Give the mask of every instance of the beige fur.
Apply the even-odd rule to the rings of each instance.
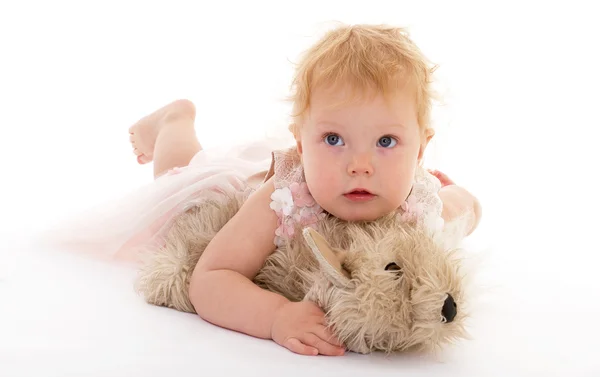
[[[279,293],[291,300],[311,300],[321,306],[333,331],[352,352],[367,353],[374,351],[392,352],[410,350],[432,350],[457,339],[465,337],[464,323],[466,318],[460,259],[456,251],[446,251],[428,235],[399,221],[394,215],[374,222],[349,223],[332,217],[324,219],[315,231],[299,229],[294,240],[272,253],[253,281],[265,289]],[[196,312],[188,297],[189,278],[201,254],[214,235],[238,210],[246,198],[244,193],[217,194],[203,201],[176,219],[166,238],[164,247],[146,251],[136,287],[149,303],[188,312]],[[452,323],[445,323],[441,310],[448,293],[452,295],[459,309]],[[391,261],[401,267],[401,274],[384,269]]]

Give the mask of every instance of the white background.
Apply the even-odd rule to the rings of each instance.
[[[0,2],[0,235],[5,241],[0,246],[0,376],[91,374],[92,365],[105,365],[99,375],[140,375],[181,373],[203,375],[191,346],[208,352],[203,360],[217,370],[255,371],[251,366],[264,365],[265,373],[375,373],[407,372],[428,375],[600,375],[598,349],[600,306],[597,235],[599,202],[597,191],[600,69],[598,12],[593,2],[448,2],[398,1],[329,1],[229,2],[135,1]],[[427,155],[427,165],[441,170],[480,197],[485,215],[473,239],[488,251],[488,263],[484,275],[500,287],[473,331],[474,340],[455,349],[455,358],[442,368],[435,363],[415,364],[414,360],[396,360],[392,368],[379,357],[314,360],[299,359],[251,339],[220,332],[198,320],[144,307],[129,290],[129,273],[41,255],[18,254],[30,234],[69,214],[128,192],[152,179],[151,165],[138,166],[129,144],[127,129],[136,120],[173,99],[189,98],[198,106],[197,131],[203,146],[224,145],[261,137],[266,133],[286,135],[289,86],[295,61],[332,23],[386,23],[407,27],[425,54],[440,66],[437,77],[447,105],[436,110],[437,135]],[[143,344],[154,348],[152,355],[134,352]],[[84,317],[74,311],[78,307],[95,308]],[[87,330],[103,341],[82,340]],[[298,366],[286,370],[282,360]],[[115,344],[128,352],[117,353]]]

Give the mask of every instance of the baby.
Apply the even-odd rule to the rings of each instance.
[[[439,171],[426,171],[421,167],[424,152],[434,133],[430,124],[431,90],[430,86],[432,70],[423,55],[402,29],[383,26],[358,25],[340,27],[329,32],[306,52],[298,67],[294,81],[292,133],[297,143],[289,148],[273,150],[270,166],[266,171],[238,172],[236,177],[253,181],[255,190],[241,209],[218,233],[205,250],[194,271],[190,282],[189,297],[200,317],[216,325],[261,338],[270,339],[296,353],[308,355],[344,355],[344,347],[328,330],[323,311],[312,302],[291,302],[279,295],[260,288],[250,281],[282,239],[294,237],[293,224],[312,225],[327,214],[348,221],[373,220],[395,211],[425,226],[438,227],[465,213],[472,214],[466,236],[475,230],[481,216],[480,204],[474,196]],[[195,106],[188,100],[178,100],[143,118],[130,128],[130,139],[139,164],[153,162],[155,182],[166,181],[210,162],[202,159],[202,149],[194,130]]]

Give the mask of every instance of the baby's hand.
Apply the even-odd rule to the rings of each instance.
[[[332,334],[326,327],[324,313],[315,303],[307,301],[290,302],[281,307],[276,314],[271,330],[271,337],[277,343],[295,353],[306,355],[316,355],[320,354],[332,356],[340,356],[344,354],[345,350],[343,346]]]
[[[455,185],[455,183],[445,174],[437,170],[428,170],[430,174],[434,175],[441,183],[442,187],[443,187],[451,185]]]

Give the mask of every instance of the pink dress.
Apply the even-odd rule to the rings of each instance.
[[[270,139],[226,148],[207,148],[197,153],[187,166],[173,169],[167,173],[125,195],[121,198],[89,209],[43,233],[38,241],[45,245],[49,245],[60,249],[89,254],[104,259],[137,262],[136,254],[141,248],[161,245],[161,239],[169,228],[174,218],[199,202],[208,190],[237,190],[248,189],[248,181],[256,187],[262,182],[272,163],[272,150],[290,147],[289,141]]]
[[[118,200],[87,211],[70,222],[50,231],[45,239],[60,247],[90,253],[103,258],[136,262],[138,251],[145,247],[158,247],[175,217],[200,202],[207,191],[234,190],[247,190],[254,191],[269,178],[273,177],[275,190],[272,194],[270,206],[278,215],[279,223],[273,242],[278,246],[283,239],[294,236],[294,228],[297,223],[310,227],[326,215],[311,196],[305,183],[302,166],[296,149],[283,142],[274,140],[257,142],[235,147],[228,150],[204,150],[197,153],[187,167],[175,168],[153,181]],[[416,174],[412,192],[404,205],[398,209],[398,215],[407,221],[415,221],[433,230],[443,227],[441,216],[442,204],[437,194],[440,188],[440,181],[420,167]]]

